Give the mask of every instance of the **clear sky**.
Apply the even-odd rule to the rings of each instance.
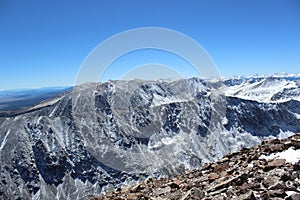
[[[38,1],[24,0],[0,0],[0,90],[18,88],[72,85],[81,64],[90,51],[102,41],[119,32],[134,28],[145,27],[162,27],[176,30],[185,34],[194,39],[206,49],[216,64],[221,76],[264,74],[285,72],[290,73],[300,73],[300,0],[209,0],[205,1],[197,0],[97,0],[93,1],[89,0],[82,1],[48,0]],[[147,50],[143,52],[134,52],[124,56],[114,63],[115,70],[106,71],[105,78],[115,79],[119,77],[120,66],[127,68],[151,62],[169,65],[182,64],[180,69],[184,69],[185,77],[193,74],[189,66],[172,54],[156,50]]]

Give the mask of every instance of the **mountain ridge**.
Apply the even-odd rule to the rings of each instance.
[[[86,199],[117,187],[134,183],[147,177],[167,177],[196,168],[207,162],[212,162],[231,152],[236,151],[241,148],[259,144],[261,140],[269,138],[285,138],[300,131],[300,109],[300,102],[292,94],[299,91],[299,85],[293,80],[295,87],[290,87],[283,93],[276,93],[280,101],[266,102],[246,99],[234,96],[226,96],[226,89],[230,90],[232,86],[219,81],[211,81],[198,78],[191,78],[171,82],[163,81],[111,81],[104,83],[92,83],[74,87],[71,91],[64,93],[54,101],[50,100],[42,103],[38,109],[28,113],[19,114],[13,117],[0,117],[0,158],[2,165],[0,169],[0,196],[9,199]],[[279,82],[284,85],[286,80]]]

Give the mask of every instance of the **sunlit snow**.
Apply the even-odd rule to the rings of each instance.
[[[285,159],[287,161],[285,162],[293,163],[293,164],[298,162],[300,159],[300,149],[294,150],[293,148],[289,148],[288,150],[281,152],[273,153],[270,155],[269,156],[263,155],[260,156],[260,159],[265,159],[267,160],[277,158]]]

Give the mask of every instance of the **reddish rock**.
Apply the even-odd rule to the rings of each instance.
[[[258,183],[244,183],[243,185],[239,186],[239,190],[240,189],[242,193],[246,193],[247,191],[252,190],[256,188],[260,188],[260,184]]]
[[[228,175],[227,171],[222,171],[220,174],[221,177],[226,177]]]
[[[260,165],[260,161],[259,160],[256,160],[252,161],[252,162],[254,166],[259,166]]]
[[[210,184],[206,181],[205,181],[201,183],[203,184],[202,185],[206,187]]]
[[[214,172],[219,173],[227,169],[228,169],[229,165],[227,164],[219,164],[214,167]]]
[[[211,181],[212,181],[219,178],[220,176],[219,175],[215,173],[212,173],[208,175],[208,180]]]
[[[229,159],[228,157],[225,157],[221,159],[217,162],[220,163],[224,163],[230,160]]]
[[[270,146],[271,152],[279,152],[283,150],[283,144],[275,144]]]
[[[268,167],[273,167],[271,168],[276,167],[282,167],[286,162],[286,160],[284,159],[277,159],[273,160],[269,162],[268,163]]]

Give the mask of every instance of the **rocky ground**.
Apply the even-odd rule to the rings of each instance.
[[[235,153],[229,154],[224,157],[215,163],[208,163],[203,165],[202,168],[191,171],[185,174],[179,175],[170,179],[161,179],[157,180],[150,178],[134,186],[119,188],[115,191],[109,192],[104,196],[93,198],[98,200],[107,199],[154,199],[158,200],[167,199],[226,199],[251,200],[260,199],[264,200],[271,199],[287,199],[296,200],[300,199],[300,183],[299,179],[300,169],[299,159],[300,139],[300,134],[298,134],[283,140],[274,139],[262,142],[262,144],[251,148],[245,148]],[[280,152],[287,157],[278,156]]]

